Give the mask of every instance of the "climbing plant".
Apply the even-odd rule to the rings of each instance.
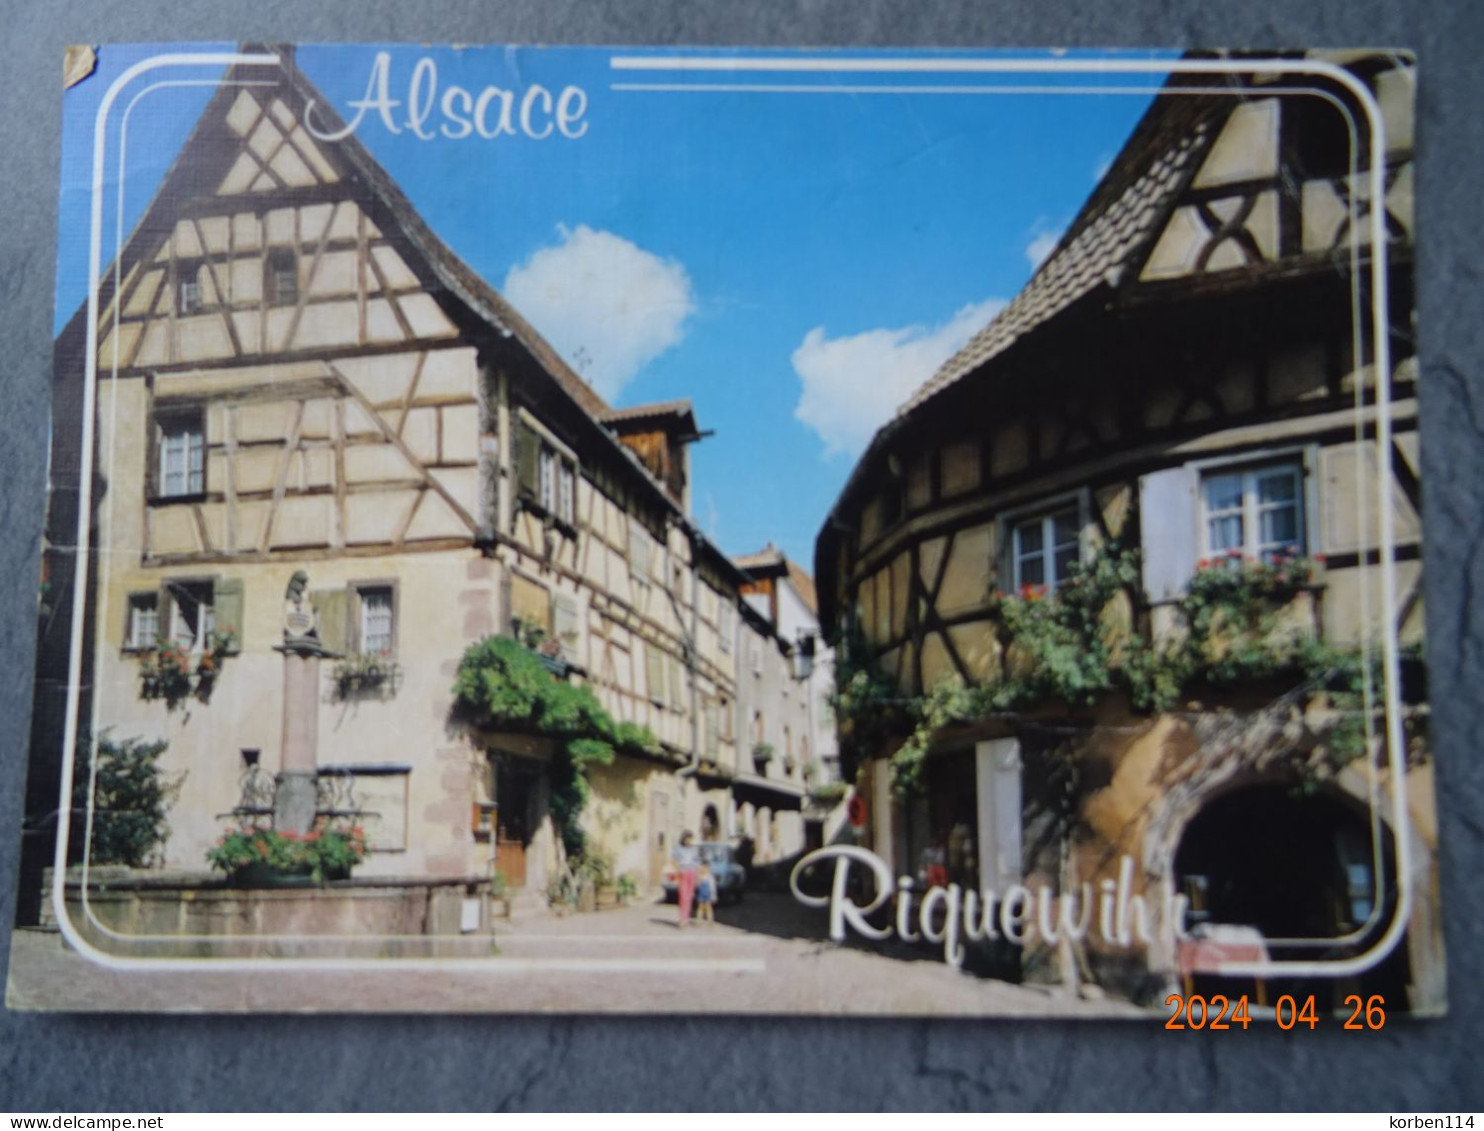
[[[1151,713],[1170,710],[1200,687],[1224,688],[1265,680],[1282,680],[1325,699],[1332,719],[1325,737],[1328,770],[1336,771],[1364,752],[1366,744],[1366,688],[1380,686],[1379,658],[1327,644],[1285,614],[1296,597],[1319,586],[1324,560],[1285,555],[1261,562],[1232,556],[1202,561],[1175,611],[1176,625],[1157,642],[1138,630],[1133,614],[1139,595],[1140,569],[1138,552],[1110,544],[1076,567],[1054,593],[1036,585],[991,596],[990,617],[1000,648],[999,672],[981,684],[968,684],[956,675],[940,679],[921,696],[904,696],[870,658],[862,640],[842,648],[841,685],[833,700],[843,745],[851,743],[852,764],[891,737],[906,735],[892,758],[894,787],[907,795],[921,790],[924,759],[936,735],[946,727],[1013,715],[1050,702],[1086,709],[1110,692],[1123,692],[1136,710]]]
[[[586,684],[570,684],[556,677],[537,655],[514,638],[494,635],[468,647],[460,661],[453,689],[457,713],[469,722],[487,728],[555,739],[555,750],[548,766],[551,812],[569,856],[581,855],[586,841],[580,818],[590,796],[587,775],[591,767],[611,764],[617,752],[653,755],[661,750],[659,741],[647,728],[627,721],[615,721]]]

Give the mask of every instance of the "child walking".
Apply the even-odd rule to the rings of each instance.
[[[702,859],[697,875],[696,892],[697,910],[696,914],[697,922],[715,923],[713,909],[716,897],[716,882],[708,862]]]

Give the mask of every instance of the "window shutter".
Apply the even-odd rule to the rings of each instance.
[[[714,759],[718,753],[719,742],[718,706],[715,700],[708,699],[704,707],[705,727],[705,752]]]
[[[646,532],[640,522],[632,514],[629,518],[629,555],[632,574],[641,578],[648,579],[650,573],[649,558],[650,548]]]
[[[646,645],[648,685],[648,698],[657,703],[663,703],[665,698],[665,681],[664,656],[654,645]]]
[[[213,600],[215,627],[218,632],[231,634],[230,642],[225,649],[228,654],[238,654],[241,650],[244,627],[244,583],[242,579],[217,579],[214,585]]]
[[[318,616],[318,633],[322,645],[331,651],[344,652],[352,650],[353,645],[349,635],[350,611],[349,592],[345,587],[311,592],[308,596]]]
[[[1154,603],[1172,602],[1181,597],[1194,573],[1201,539],[1201,515],[1198,497],[1199,479],[1193,467],[1175,467],[1143,476],[1140,481],[1140,514],[1144,588],[1149,600]]]
[[[160,585],[157,606],[158,611],[157,634],[161,642],[170,643],[172,636],[174,613],[174,601],[168,583]]]
[[[578,604],[575,597],[565,592],[559,592],[555,595],[554,612],[554,633],[560,645],[562,659],[571,664],[577,664],[580,640]]]
[[[538,433],[523,419],[518,419],[515,430],[516,464],[518,487],[520,495],[525,498],[534,499],[538,497],[539,489],[539,466],[541,443]]]
[[[670,701],[672,708],[678,711],[683,710],[683,683],[681,666],[679,661],[673,657],[669,659],[670,675]]]
[[[735,631],[735,609],[726,595],[719,595],[719,626],[718,630],[719,638],[718,642],[720,650],[725,653],[731,653],[733,639]]]

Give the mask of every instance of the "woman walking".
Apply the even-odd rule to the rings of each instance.
[[[699,851],[693,842],[692,833],[687,829],[682,834],[673,852],[673,858],[676,866],[679,912],[678,926],[682,928],[689,924],[697,882],[699,862]]]

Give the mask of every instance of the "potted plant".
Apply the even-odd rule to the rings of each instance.
[[[752,755],[755,769],[758,774],[766,774],[767,767],[774,755],[775,749],[771,742],[763,741],[754,745]]]
[[[624,906],[638,898],[639,891],[638,876],[633,871],[624,873],[618,877],[615,887],[619,905]]]
[[[618,895],[611,858],[594,851],[587,851],[576,861],[575,869],[579,882],[579,910],[607,910],[618,906]]]

